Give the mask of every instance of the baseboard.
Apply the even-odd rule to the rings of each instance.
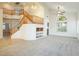
[[[79,34],[77,34],[77,38],[79,39]]]
[[[58,34],[52,33],[54,34],[49,34],[52,35],[59,36],[68,37],[77,38],[77,35],[72,35],[62,34]]]

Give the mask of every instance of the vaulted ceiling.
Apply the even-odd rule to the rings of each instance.
[[[79,2],[40,2],[41,4],[52,10],[57,10],[57,6],[60,5],[62,5],[65,10],[66,11],[75,12],[79,12]],[[21,3],[18,5],[15,4],[17,3],[8,2],[7,3],[8,3],[15,6],[21,6],[21,4],[25,5],[29,4],[26,2]],[[2,6],[2,4],[7,4],[5,3],[7,2],[4,3],[3,3],[1,1],[0,6]],[[32,3],[31,1],[30,3]],[[37,2],[36,1],[36,3],[37,3]]]
[[[79,2],[42,2],[42,4],[53,10],[57,10],[57,6],[60,5],[62,5],[65,10],[65,11],[78,12],[79,12]]]

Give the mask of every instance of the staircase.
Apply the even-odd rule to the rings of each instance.
[[[35,16],[31,16],[29,13],[25,12],[23,12],[22,15],[24,15],[22,19],[20,20],[19,24],[16,25],[15,28],[13,28],[11,32],[12,36],[11,34],[11,39],[19,39],[32,40],[36,40],[36,25],[34,24],[43,24],[43,19],[39,17]]]

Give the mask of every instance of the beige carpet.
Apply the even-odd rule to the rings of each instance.
[[[18,39],[16,40],[12,40],[12,44],[3,48],[0,48],[0,55],[5,56],[79,56],[79,40],[75,38],[64,37],[56,36],[49,36],[41,39],[35,40],[32,41],[31,39],[30,41],[26,40],[22,40]]]

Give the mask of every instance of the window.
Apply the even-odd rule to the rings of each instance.
[[[57,26],[57,31],[60,32],[67,32],[67,20],[65,16],[64,15],[60,15],[59,17],[58,15]]]
[[[60,32],[66,32],[67,30],[67,22],[58,22],[57,27],[58,25],[58,29],[56,29]]]

